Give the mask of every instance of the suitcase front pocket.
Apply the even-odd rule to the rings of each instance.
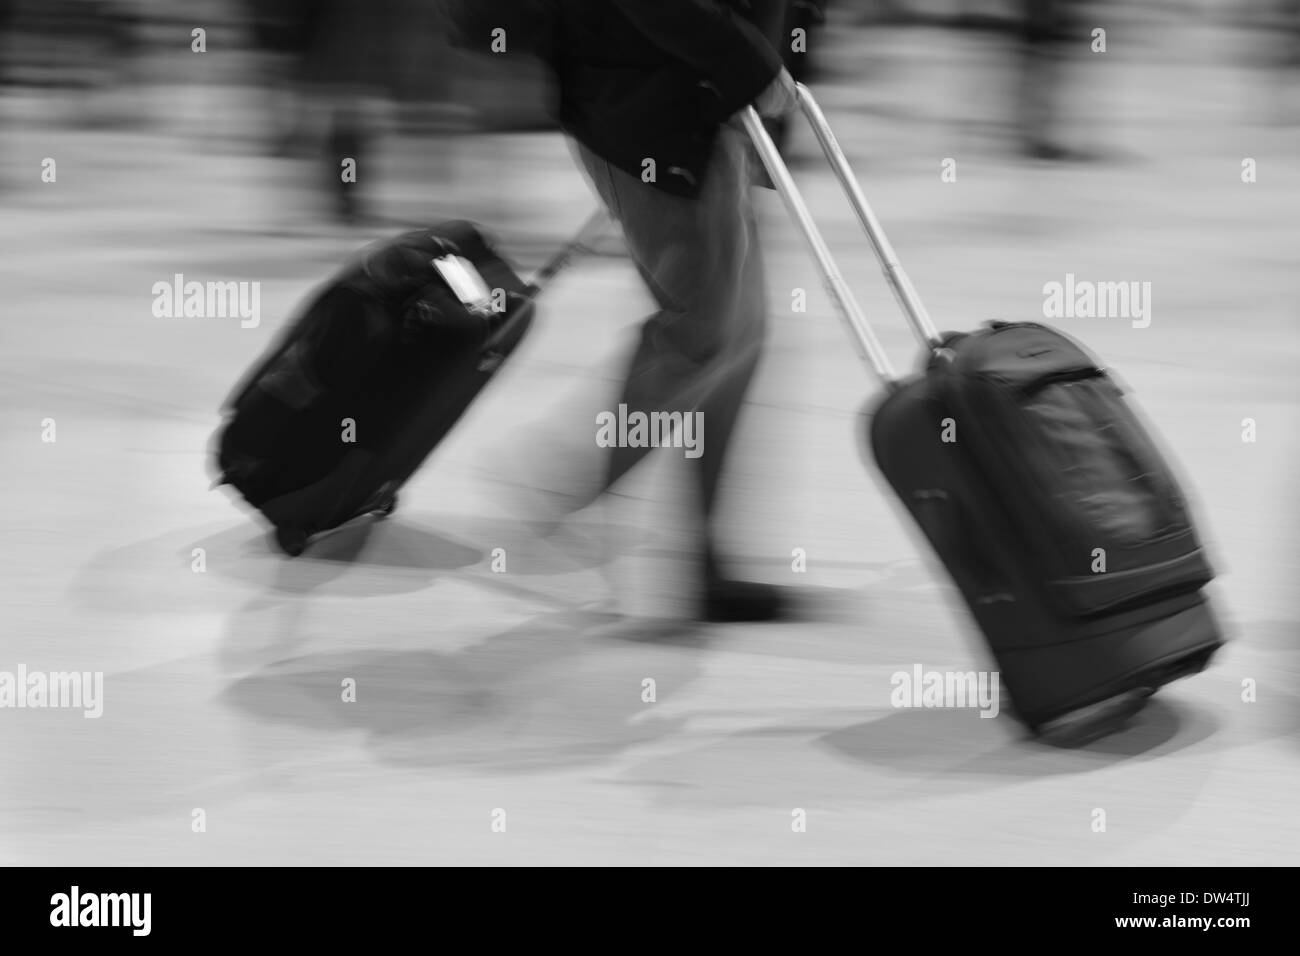
[[[999,486],[1014,490],[1007,503],[1037,564],[1065,612],[1078,616],[1108,612],[1154,595],[1200,588],[1211,575],[1199,548],[1174,478],[1114,384],[1098,369],[1079,369],[1075,374],[1057,373],[1048,379],[1013,389],[997,381],[984,382],[981,429],[988,440],[982,458],[1002,476]]]
[[[1056,504],[1075,518],[1085,533],[1113,546],[1130,547],[1150,542],[1176,529],[1180,516],[1176,513],[1171,483],[1161,464],[1150,462],[1126,422],[1117,395],[1102,397],[1102,391],[1113,388],[1103,379],[1092,377],[1081,380],[1057,382],[1039,390],[1019,406],[1028,444],[1025,463],[1031,471],[1034,486],[1049,491]]]

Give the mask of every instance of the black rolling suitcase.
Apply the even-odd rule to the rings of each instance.
[[[385,515],[393,511],[397,492],[451,428],[528,331],[533,319],[536,295],[564,264],[605,228],[604,214],[598,212],[528,283],[521,279],[473,223],[454,222],[407,233],[366,249],[311,297],[302,313],[237,386],[225,407],[226,418],[214,441],[218,484],[230,484],[272,523],[280,548],[293,557],[302,552],[312,536],[367,514]]]
[[[931,322],[861,191],[823,115],[807,88],[799,86],[800,104],[863,226],[900,305],[926,351],[920,372],[900,381],[839,272],[786,168],[752,109],[742,117],[764,164],[806,238],[863,357],[887,386],[886,396],[865,411],[861,442],[946,566],[994,654],[1001,680],[1021,721],[1043,736],[1065,745],[1085,742],[1120,727],[1162,684],[1203,669],[1223,640],[1202,588],[1213,578],[1177,479],[1121,391],[1099,360],[1070,338],[1041,324],[992,322],[974,332],[940,334]]]

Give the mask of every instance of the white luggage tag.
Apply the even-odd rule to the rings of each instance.
[[[482,315],[489,315],[492,311],[492,293],[478,271],[468,259],[452,254],[432,259],[431,263],[461,302],[472,312]]]

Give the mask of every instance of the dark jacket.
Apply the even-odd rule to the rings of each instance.
[[[642,178],[646,159],[654,159],[656,188],[689,197],[698,194],[720,124],[758,95],[777,76],[783,61],[752,18],[771,19],[741,0],[554,0],[557,20],[546,54],[558,79],[558,119],[567,133],[616,167]],[[756,6],[784,5],[784,0],[757,0]]]

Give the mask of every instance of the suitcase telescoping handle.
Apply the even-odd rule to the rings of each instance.
[[[898,378],[889,359],[839,270],[790,173],[755,109],[747,106],[741,115],[742,121],[771,180],[803,234],[823,275],[828,290],[848,325],[861,355],[887,387],[895,388]],[[799,107],[811,125],[818,140],[869,239],[886,278],[915,335],[928,352],[943,349],[942,339],[900,263],[894,250],[866,199],[824,115],[806,85],[796,84]]]
[[[554,253],[537,271],[529,283],[529,296],[535,298],[555,276],[561,272],[575,255],[589,252],[593,243],[602,237],[609,227],[609,216],[602,207],[593,212],[582,225],[577,233]]]
[[[567,266],[574,256],[590,251],[592,244],[605,233],[609,225],[609,216],[603,208],[592,213],[573,237],[566,242],[540,267],[527,284],[526,300],[533,301],[543,291],[547,284]],[[531,310],[522,307],[481,345],[478,366],[480,371],[492,371],[500,365],[504,358],[502,344],[508,340],[517,325]]]

